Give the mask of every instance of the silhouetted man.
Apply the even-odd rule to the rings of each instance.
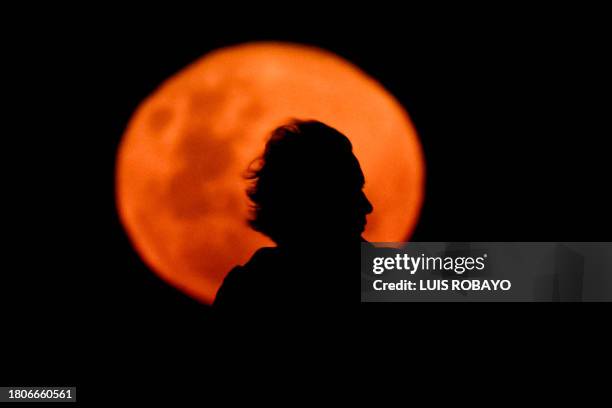
[[[296,120],[273,131],[256,169],[251,169],[247,177],[253,182],[247,193],[252,203],[253,217],[249,223],[254,229],[268,236],[276,243],[276,247],[259,249],[244,266],[237,266],[229,272],[217,294],[214,304],[215,309],[249,313],[264,308],[277,311],[299,308],[311,309],[318,306],[347,305],[358,302],[359,268],[361,234],[366,226],[366,217],[373,209],[363,191],[364,177],[357,159],[352,152],[352,146],[348,138],[336,130],[318,121],[300,121]]]

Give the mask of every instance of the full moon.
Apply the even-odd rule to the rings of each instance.
[[[377,81],[349,62],[330,52],[314,47],[287,43],[263,42],[226,47],[209,53],[165,81],[141,103],[133,115],[120,142],[116,164],[116,199],[119,216],[134,248],[148,266],[165,281],[204,303],[211,303],[227,272],[236,265],[245,263],[258,247],[274,245],[269,239],[248,227],[249,203],[245,193],[247,185],[243,175],[250,163],[261,153],[271,130],[291,119],[316,119],[336,128],[350,139],[366,178],[365,191],[374,208],[363,236],[373,242],[405,241],[409,238],[417,222],[424,194],[424,160],[418,136],[407,113],[393,96]],[[321,241],[326,240],[325,231],[321,231]]]

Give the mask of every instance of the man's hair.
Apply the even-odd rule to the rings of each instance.
[[[319,193],[334,189],[353,167],[347,163],[346,158],[352,156],[352,146],[348,138],[335,129],[320,122],[312,120],[304,121],[295,119],[290,122],[275,129],[267,142],[262,156],[252,163],[245,177],[253,182],[247,190],[247,194],[252,203],[252,218],[248,221],[252,228],[268,236],[277,242],[286,235],[298,233],[292,230],[294,220],[304,219],[310,209],[305,203],[309,200],[326,198],[312,195],[315,191]]]

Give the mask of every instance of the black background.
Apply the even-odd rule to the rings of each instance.
[[[76,17],[30,16],[5,32],[12,57],[5,62],[9,118],[15,125],[5,139],[6,184],[8,259],[3,275],[3,310],[13,329],[6,330],[7,349],[12,351],[5,367],[15,383],[70,383],[79,385],[86,396],[107,369],[123,380],[132,374],[123,367],[132,363],[141,371],[165,363],[207,357],[207,341],[220,335],[211,323],[208,309],[161,282],[137,257],[119,223],[114,202],[114,161],[118,142],[134,109],[161,81],[212,49],[248,41],[284,40],[320,46],[350,60],[377,79],[407,108],[419,132],[427,165],[426,197],[420,221],[412,239],[424,241],[610,241],[608,142],[609,137],[606,38],[605,26],[592,14],[523,11],[497,11],[481,16],[482,10],[446,10],[424,15],[415,11],[362,9],[360,15],[330,14],[328,10],[276,10],[276,14],[239,8],[234,14],[213,10],[158,16],[103,14],[91,9]],[[543,328],[573,332],[582,330],[582,312],[592,317],[596,311],[561,305],[517,305],[474,306],[416,305],[355,305],[355,315],[338,318],[343,324],[356,323],[360,335],[399,326],[436,338],[433,327],[447,340],[457,334],[457,309],[470,329],[484,328],[492,338],[519,336],[517,329]]]

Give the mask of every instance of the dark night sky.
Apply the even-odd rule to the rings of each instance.
[[[427,165],[427,190],[422,215],[413,239],[424,241],[610,241],[609,163],[606,139],[610,136],[603,103],[609,99],[604,80],[609,70],[603,42],[603,28],[595,22],[578,27],[562,19],[535,17],[507,23],[494,19],[473,22],[448,16],[424,21],[416,16],[383,21],[377,14],[365,20],[316,16],[253,20],[248,25],[232,20],[214,25],[158,24],[152,20],[136,26],[127,19],[94,23],[76,19],[68,23],[48,20],[30,31],[24,47],[13,43],[17,55],[10,65],[22,79],[15,100],[18,134],[27,136],[15,141],[8,155],[18,158],[9,182],[16,214],[26,214],[9,220],[14,247],[10,254],[20,267],[7,282],[6,308],[19,319],[22,334],[14,338],[14,347],[33,347],[40,342],[69,354],[60,373],[67,379],[77,378],[77,364],[93,365],[108,355],[121,355],[146,343],[145,349],[159,358],[169,346],[196,350],[199,342],[210,336],[207,310],[161,282],[146,268],[129,245],[115,214],[113,191],[114,157],[118,141],[135,106],[163,80],[209,50],[226,45],[255,40],[284,40],[316,45],[342,55],[382,82],[406,107],[419,131]],[[59,335],[37,334],[25,324],[27,317],[55,316],[42,322],[43,333],[56,333],[56,323],[67,326]],[[376,313],[378,306],[361,306],[361,318]],[[77,356],[68,351],[86,341],[91,345]],[[41,370],[43,378],[53,378],[53,369]]]

